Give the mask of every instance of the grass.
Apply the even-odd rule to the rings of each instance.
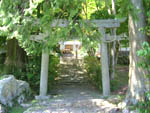
[[[19,106],[17,106],[15,107],[9,108],[8,113],[22,113],[27,109]]]
[[[0,80],[4,79],[5,77],[4,76],[0,76]]]
[[[28,109],[28,107],[26,108],[22,107],[17,104],[18,105],[16,105],[13,107],[8,108],[8,113],[22,113]],[[33,100],[29,100],[27,103],[27,104],[31,104],[30,108],[31,107],[32,107],[37,103],[40,101],[34,99]]]
[[[0,64],[0,80],[6,77],[4,76],[2,75],[6,75],[6,74],[4,70],[4,64]]]

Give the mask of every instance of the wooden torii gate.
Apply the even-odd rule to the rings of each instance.
[[[95,25],[93,26],[99,29],[98,30],[101,34],[102,35],[101,40],[102,40],[101,49],[101,53],[102,75],[103,94],[105,96],[111,95],[110,94],[110,86],[109,69],[108,59],[107,46],[107,41],[112,40],[113,40],[114,37],[119,38],[121,37],[119,36],[111,36],[105,33],[105,29],[110,28],[115,28],[120,27],[120,21],[118,20],[113,19],[110,19],[106,20],[88,20],[84,21],[91,25]],[[48,50],[44,50],[44,48],[42,52],[41,65],[41,69],[40,86],[40,95],[35,98],[40,99],[46,99],[50,97],[48,95],[47,97],[47,93],[48,75],[48,68],[49,54]],[[58,19],[53,21],[51,26],[54,27],[67,27],[69,25],[69,21],[61,19]],[[38,35],[31,35],[31,40],[37,41],[45,39],[43,38],[47,36],[47,34],[41,33]],[[82,26],[82,23],[79,25]]]

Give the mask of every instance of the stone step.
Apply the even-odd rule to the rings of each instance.
[[[23,112],[26,113],[33,113],[31,112],[33,109],[34,113],[119,113],[115,111],[119,111],[118,110],[117,106],[114,105],[102,99],[95,99],[79,100],[73,101],[71,102],[66,100],[62,100],[62,101],[58,99],[59,100],[49,101],[44,101],[35,105],[35,107],[30,108],[29,112]]]
[[[82,99],[78,100],[72,100],[74,101],[69,100],[57,99],[56,100],[42,101],[42,102],[35,104],[38,105],[44,106],[55,107],[61,108],[68,107],[73,107],[77,108],[84,107],[90,108],[88,107],[100,107],[104,106],[108,108],[111,107],[116,108],[116,105],[112,104],[107,101],[103,99],[86,99],[80,100]]]

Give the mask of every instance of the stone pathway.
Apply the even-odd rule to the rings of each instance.
[[[100,94],[88,81],[88,79],[86,78],[84,70],[80,67],[79,62],[80,61],[72,60],[71,59],[70,63],[66,61],[64,64],[61,64],[61,76],[57,78],[57,83],[49,94],[52,95],[52,98],[48,100],[42,101],[37,102],[34,106],[30,108],[26,111],[23,113],[119,113],[117,106],[109,102],[101,95]]]

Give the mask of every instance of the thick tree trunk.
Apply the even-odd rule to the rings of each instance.
[[[19,46],[18,41],[14,38],[15,39],[8,40],[7,43],[7,51],[5,63],[6,67],[6,70],[10,71],[8,72],[14,71],[11,69],[17,68],[22,69],[24,66],[26,56],[26,52],[23,50],[25,49],[23,49]]]
[[[145,25],[145,20],[144,11],[143,7],[142,0],[131,0],[131,2],[136,9],[136,10],[140,10],[140,12],[135,12],[137,13],[136,15],[138,18],[138,20],[135,20],[131,12],[129,14],[129,29],[130,47],[130,58],[129,75],[129,87],[127,95],[127,101],[133,104],[136,104],[139,100],[143,100],[144,98],[144,94],[146,90],[145,83],[144,73],[145,74],[146,74],[145,70],[141,69],[141,68],[136,66],[136,65],[141,59],[136,55],[136,51],[140,49],[141,49],[141,45],[146,39],[146,35],[140,31],[139,30],[139,29],[144,27]]]

